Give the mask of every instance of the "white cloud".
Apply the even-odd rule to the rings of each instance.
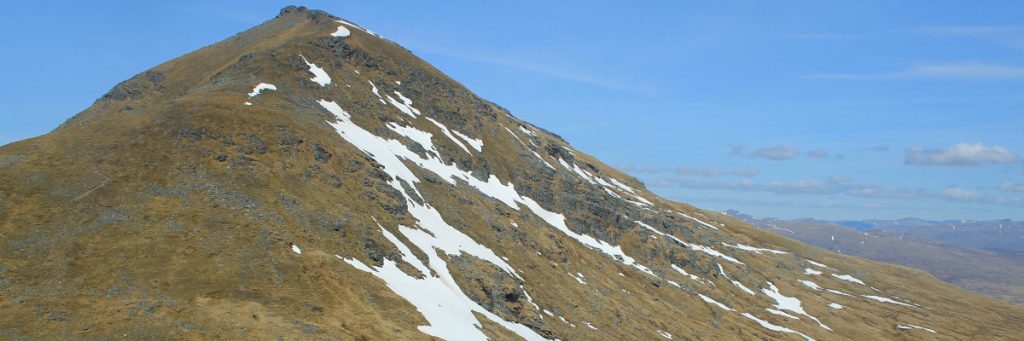
[[[982,197],[981,193],[957,187],[951,187],[946,189],[943,193],[946,197],[951,199],[968,201],[977,200]]]
[[[793,147],[785,145],[778,145],[778,146],[766,148],[762,148],[754,152],[751,156],[774,160],[786,160],[791,159],[798,155],[799,155],[799,150]]]
[[[825,158],[829,157],[830,153],[826,150],[822,149],[817,149],[815,150],[811,150],[806,152],[805,154],[807,157],[814,158]]]
[[[1014,163],[1020,160],[1019,156],[1004,147],[995,145],[990,147],[986,146],[981,143],[958,143],[946,149],[928,149],[917,147],[907,149],[905,159],[905,164],[920,165],[978,165],[988,163]]]
[[[1017,183],[1011,182],[1005,182],[999,186],[999,189],[1006,191],[1015,192],[1024,192],[1024,184]]]
[[[882,145],[877,145],[869,147],[868,149],[869,151],[878,152],[883,152],[888,151],[890,150],[890,146],[886,144],[880,144]]]

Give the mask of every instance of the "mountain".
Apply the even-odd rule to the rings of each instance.
[[[474,94],[410,52],[367,29],[320,11],[288,6],[271,21],[148,70],[120,84],[51,133],[0,147],[0,246],[0,336],[9,339],[318,339],[447,340],[514,339],[699,340],[1014,339],[1024,330],[1024,308],[962,290],[921,271],[827,252],[750,226],[732,218],[657,197],[637,181]]]
[[[1011,252],[1024,253],[1024,222],[1015,221],[1007,219],[982,221],[970,220],[958,220],[932,221],[913,218],[896,220],[877,220],[843,221],[837,223],[863,230],[870,230],[883,231],[940,241],[950,244],[968,248],[987,249]]]
[[[812,219],[785,220],[769,218],[760,220],[733,210],[725,213],[751,224],[829,251],[912,267],[926,271],[942,280],[968,290],[996,298],[1024,304],[1024,257],[1021,253],[971,248],[949,244],[944,241],[882,230],[870,229],[862,231],[832,222]],[[934,226],[928,223],[917,226]]]

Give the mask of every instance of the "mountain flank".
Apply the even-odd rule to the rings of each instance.
[[[923,271],[832,253],[755,228],[735,219],[657,197],[637,181],[478,96],[407,50],[364,27],[320,11],[288,6],[275,18],[225,40],[154,67],[118,85],[51,133],[0,147],[0,291],[0,336],[10,339],[134,339],[533,340],[712,340],[1015,339],[1024,331],[1024,308],[950,286]]]

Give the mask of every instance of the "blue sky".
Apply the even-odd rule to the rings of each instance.
[[[515,115],[563,136],[574,146],[645,181],[649,188],[665,197],[716,210],[734,208],[759,216],[840,219],[918,217],[936,219],[1024,219],[1024,55],[1024,3],[1017,1],[816,1],[668,1],[658,2],[526,1],[508,2],[308,1],[295,3],[324,10],[366,26],[413,51],[484,97],[510,109]],[[0,37],[8,50],[0,56],[3,80],[0,85],[0,144],[43,134],[86,107],[115,84],[143,70],[272,18],[287,2],[270,1],[82,2],[32,1],[4,5],[10,16],[0,23]]]

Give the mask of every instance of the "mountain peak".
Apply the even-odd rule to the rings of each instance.
[[[1,329],[16,337],[54,338],[71,329],[81,337],[245,338],[252,335],[306,338],[463,339],[669,339],[795,338],[806,339],[927,337],[930,330],[955,338],[1016,336],[1023,315],[1020,308],[961,291],[917,271],[829,253],[751,227],[726,216],[660,198],[636,180],[478,96],[405,49],[361,27],[319,11],[287,6],[274,20],[155,67],[128,80],[50,134],[0,147],[0,241],[12,246],[0,250]]]

